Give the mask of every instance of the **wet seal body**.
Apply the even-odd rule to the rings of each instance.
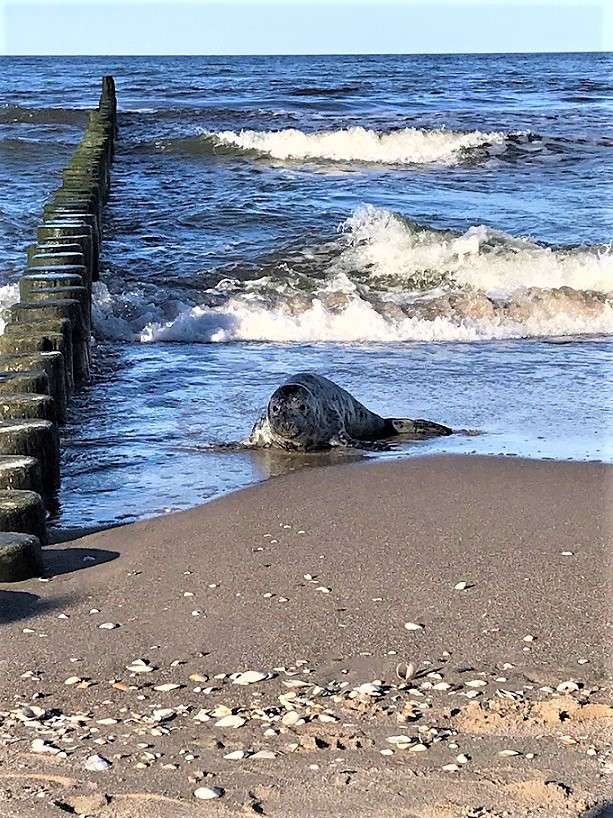
[[[300,373],[290,377],[275,391],[262,415],[256,423],[249,437],[241,443],[247,447],[274,447],[289,451],[315,451],[340,446],[374,449],[389,448],[382,441],[389,439],[415,440],[451,434],[451,428],[430,421],[380,417],[354,398],[351,394],[323,376],[309,373]]]

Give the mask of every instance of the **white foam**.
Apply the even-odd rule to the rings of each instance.
[[[201,296],[200,303],[169,299],[168,291],[149,285],[114,297],[102,283],[95,286],[94,321],[97,335],[124,340],[226,343],[237,341],[266,341],[284,343],[331,342],[469,341],[487,339],[583,335],[613,335],[613,261],[610,247],[556,249],[481,226],[473,226],[463,234],[423,228],[387,210],[364,205],[342,224],[334,239],[317,247],[305,248],[301,256],[277,261],[277,272],[255,280],[224,279]]]
[[[367,271],[375,285],[377,279],[387,278],[401,285],[430,276],[435,283],[442,278],[448,278],[460,286],[476,288],[496,297],[507,295],[523,287],[557,288],[566,286],[581,290],[593,290],[606,293],[613,292],[613,254],[610,247],[560,250],[540,245],[528,239],[517,238],[482,225],[472,227],[462,235],[418,227],[389,211],[368,204],[357,209],[354,214],[341,225],[340,230],[347,235],[347,247],[342,252],[335,266],[339,271]]]
[[[5,319],[3,318],[4,310],[19,301],[19,288],[17,284],[9,284],[7,285],[0,286],[0,335],[4,334],[6,323]]]
[[[465,151],[477,148],[487,148],[492,155],[504,151],[507,135],[502,132],[461,132],[407,128],[385,133],[359,127],[353,127],[348,129],[307,133],[297,129],[286,129],[278,131],[260,131],[250,130],[213,132],[207,130],[201,135],[216,145],[236,148],[243,151],[250,151],[281,160],[326,160],[340,162],[361,162],[398,165],[435,163],[449,165],[461,162]]]

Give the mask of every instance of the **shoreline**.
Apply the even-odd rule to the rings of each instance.
[[[1,818],[62,816],[58,801],[97,818],[194,818],[203,812],[192,792],[200,785],[224,789],[210,814],[231,816],[262,812],[274,816],[408,815],[423,818],[462,818],[480,806],[482,816],[497,816],[503,808],[511,818],[587,815],[611,794],[613,714],[611,571],[613,467],[603,464],[453,454],[306,469],[235,492],[196,508],[118,527],[44,549],[53,576],[48,582],[30,581],[0,588],[0,795]],[[246,686],[233,684],[231,675],[251,670],[273,675]],[[98,752],[113,764],[104,773],[84,770],[85,759]],[[40,736],[61,752],[31,753],[31,741]],[[224,711],[245,721],[238,728],[215,726]],[[23,721],[25,705],[42,706],[48,714]],[[410,663],[416,675],[403,682],[401,677]],[[45,792],[37,804],[30,796],[38,788]],[[239,760],[223,758],[232,751],[245,753]],[[259,750],[274,756],[252,759]],[[152,670],[139,671],[136,658]]]

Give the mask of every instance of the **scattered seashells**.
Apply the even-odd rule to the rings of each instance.
[[[195,790],[193,794],[196,798],[204,800],[216,799],[222,796],[224,791],[220,788],[214,787],[200,787]]]
[[[419,623],[407,622],[404,626],[406,630],[412,631],[416,631],[420,630],[424,628],[424,625]]]
[[[238,685],[250,685],[270,678],[271,674],[264,672],[251,670],[240,674],[240,675],[233,680],[233,684]]]
[[[232,728],[236,729],[242,726],[246,723],[246,719],[238,715],[229,715],[222,718],[214,724],[217,727],[223,727]]]

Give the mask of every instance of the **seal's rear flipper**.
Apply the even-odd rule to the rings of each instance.
[[[431,421],[420,419],[415,420],[398,418],[388,418],[387,421],[390,427],[390,433],[393,435],[398,435],[408,439],[412,438],[419,439],[441,436],[447,436],[453,433],[451,428]]]

